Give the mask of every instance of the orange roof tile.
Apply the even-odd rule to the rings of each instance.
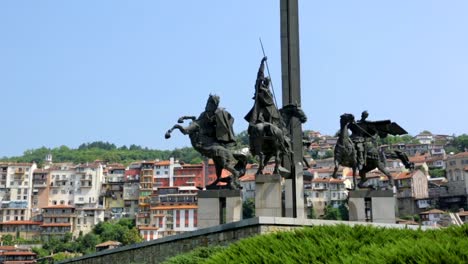
[[[240,178],[239,177],[239,181],[244,182],[251,181],[255,181],[255,174],[246,174]]]
[[[398,173],[392,173],[392,175],[395,181],[396,180],[408,179],[410,178],[414,175],[413,174],[408,172],[402,172]]]
[[[155,166],[168,166],[170,165],[170,161],[168,160],[163,160],[165,161],[160,161],[155,163]]]
[[[468,157],[468,152],[463,152],[456,154],[453,156],[451,157],[460,158]]]
[[[10,221],[8,222],[0,222],[0,225],[38,225],[42,224],[42,222],[26,221]]]
[[[14,246],[0,246],[0,251],[7,251],[14,250],[17,248]]]

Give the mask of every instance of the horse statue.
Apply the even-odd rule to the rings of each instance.
[[[257,122],[259,123],[249,125],[248,131],[249,137],[249,144],[251,155],[258,156],[259,165],[256,174],[262,174],[265,166],[273,156],[275,159],[275,165],[273,173],[280,173],[280,165],[283,159],[283,155],[291,154],[291,144],[288,132],[286,128],[293,117],[298,118],[301,123],[305,123],[307,121],[307,117],[301,108],[296,105],[285,105],[281,110],[279,110],[283,121],[277,125],[267,122]]]
[[[275,157],[275,161],[274,174],[280,173],[288,177],[289,173],[286,169],[280,167],[283,156],[292,153],[288,129],[291,118],[296,116],[303,123],[307,120],[306,116],[299,106],[295,105],[288,105],[279,110],[276,105],[276,101],[274,95],[270,89],[271,79],[265,76],[264,70],[267,59],[266,56],[262,58],[257,74],[255,85],[254,105],[244,118],[249,124],[248,130],[249,138],[249,145],[251,154],[259,157],[259,167],[255,175],[262,174],[265,166],[271,157]]]
[[[233,189],[238,187],[237,179],[245,174],[245,168],[247,163],[247,159],[245,155],[241,153],[236,153],[229,149],[228,147],[235,142],[232,127],[233,119],[226,110],[218,108],[219,101],[219,97],[210,95],[204,112],[197,118],[194,116],[183,116],[178,119],[178,123],[182,123],[186,120],[192,120],[189,125],[185,127],[181,125],[177,124],[167,131],[165,135],[166,139],[170,138],[173,130],[177,129],[183,134],[189,136],[193,148],[202,155],[213,160],[216,172],[216,180],[206,187],[208,189],[222,188],[216,185],[220,182],[227,182],[227,188]],[[233,174],[227,178],[221,178],[223,168]],[[237,163],[233,166],[236,161]]]
[[[332,177],[336,178],[336,173],[338,169],[339,165],[350,167],[353,172],[353,189],[357,187],[363,188],[366,181],[366,174],[370,171],[376,168],[389,178],[389,187],[394,187],[393,179],[390,173],[386,168],[386,158],[399,158],[403,163],[407,169],[414,170],[414,164],[409,161],[405,153],[399,151],[395,151],[390,153],[386,153],[378,149],[376,141],[376,134],[384,137],[388,134],[392,134],[396,135],[403,134],[407,132],[395,123],[388,120],[374,122],[364,121],[367,116],[367,112],[363,112],[363,118],[356,122],[353,114],[344,114],[340,116],[340,127],[339,136],[334,151],[334,158],[335,168]],[[356,186],[356,171],[359,170],[360,181]],[[349,135],[348,128],[356,135]]]

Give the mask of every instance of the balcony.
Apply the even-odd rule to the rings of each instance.
[[[23,175],[24,175],[26,171],[22,169],[18,168],[20,169],[15,169],[14,174]]]
[[[53,213],[47,212],[49,213],[43,212],[42,214],[44,218],[73,218],[77,216],[76,213],[72,212],[68,212],[62,213],[63,212],[57,213]]]
[[[48,184],[44,181],[34,181],[33,183],[33,187],[36,188],[45,188],[47,185]]]
[[[138,213],[137,216],[139,218],[149,218],[150,217],[150,213],[146,212],[144,213]]]
[[[92,186],[92,180],[88,179],[90,180],[83,180],[83,178],[80,182],[81,186],[79,187],[86,188],[91,188]]]

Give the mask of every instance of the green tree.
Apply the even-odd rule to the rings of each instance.
[[[324,217],[323,218],[327,220],[341,220],[341,218],[340,211],[336,208],[332,207],[334,206],[328,205],[325,209]]]
[[[138,231],[136,227],[129,229],[123,234],[122,241],[121,241],[123,245],[127,245],[132,244],[139,243],[143,241],[143,239]]]
[[[1,242],[4,244],[2,245],[9,246],[14,245],[14,239],[12,235],[10,234],[4,234],[6,235],[1,235]]]
[[[311,207],[309,211],[309,213],[308,218],[311,219],[317,219],[316,211],[315,211],[314,207]]]
[[[460,152],[463,152],[468,149],[468,136],[467,134],[463,134],[459,136],[454,138],[453,142],[450,144],[453,146]]]
[[[77,240],[79,252],[86,253],[90,253],[95,251],[95,246],[100,243],[100,239],[99,236],[93,233],[89,233],[77,239]]]
[[[349,211],[346,205],[344,204],[346,203],[342,203],[338,208],[339,214],[339,220],[345,220],[345,221],[349,220]]]
[[[242,207],[243,219],[246,219],[255,217],[255,200],[252,198],[248,198],[243,202]]]
[[[429,169],[429,174],[431,178],[445,177],[446,176],[446,172],[445,169],[441,169],[439,168],[437,169]]]
[[[243,131],[238,134],[237,135],[237,139],[236,141],[238,146],[249,146],[249,136],[247,132],[248,131]]]

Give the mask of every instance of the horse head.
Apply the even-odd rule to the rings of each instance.
[[[355,121],[354,115],[353,114],[345,113],[340,116],[340,123],[341,127],[345,127],[344,126],[349,124]]]
[[[299,119],[301,123],[303,123],[307,122],[307,117],[305,113],[299,105],[295,104],[287,104],[289,105],[285,105],[281,110],[280,108],[280,112],[282,115],[283,119],[288,120],[292,117],[295,117]]]

